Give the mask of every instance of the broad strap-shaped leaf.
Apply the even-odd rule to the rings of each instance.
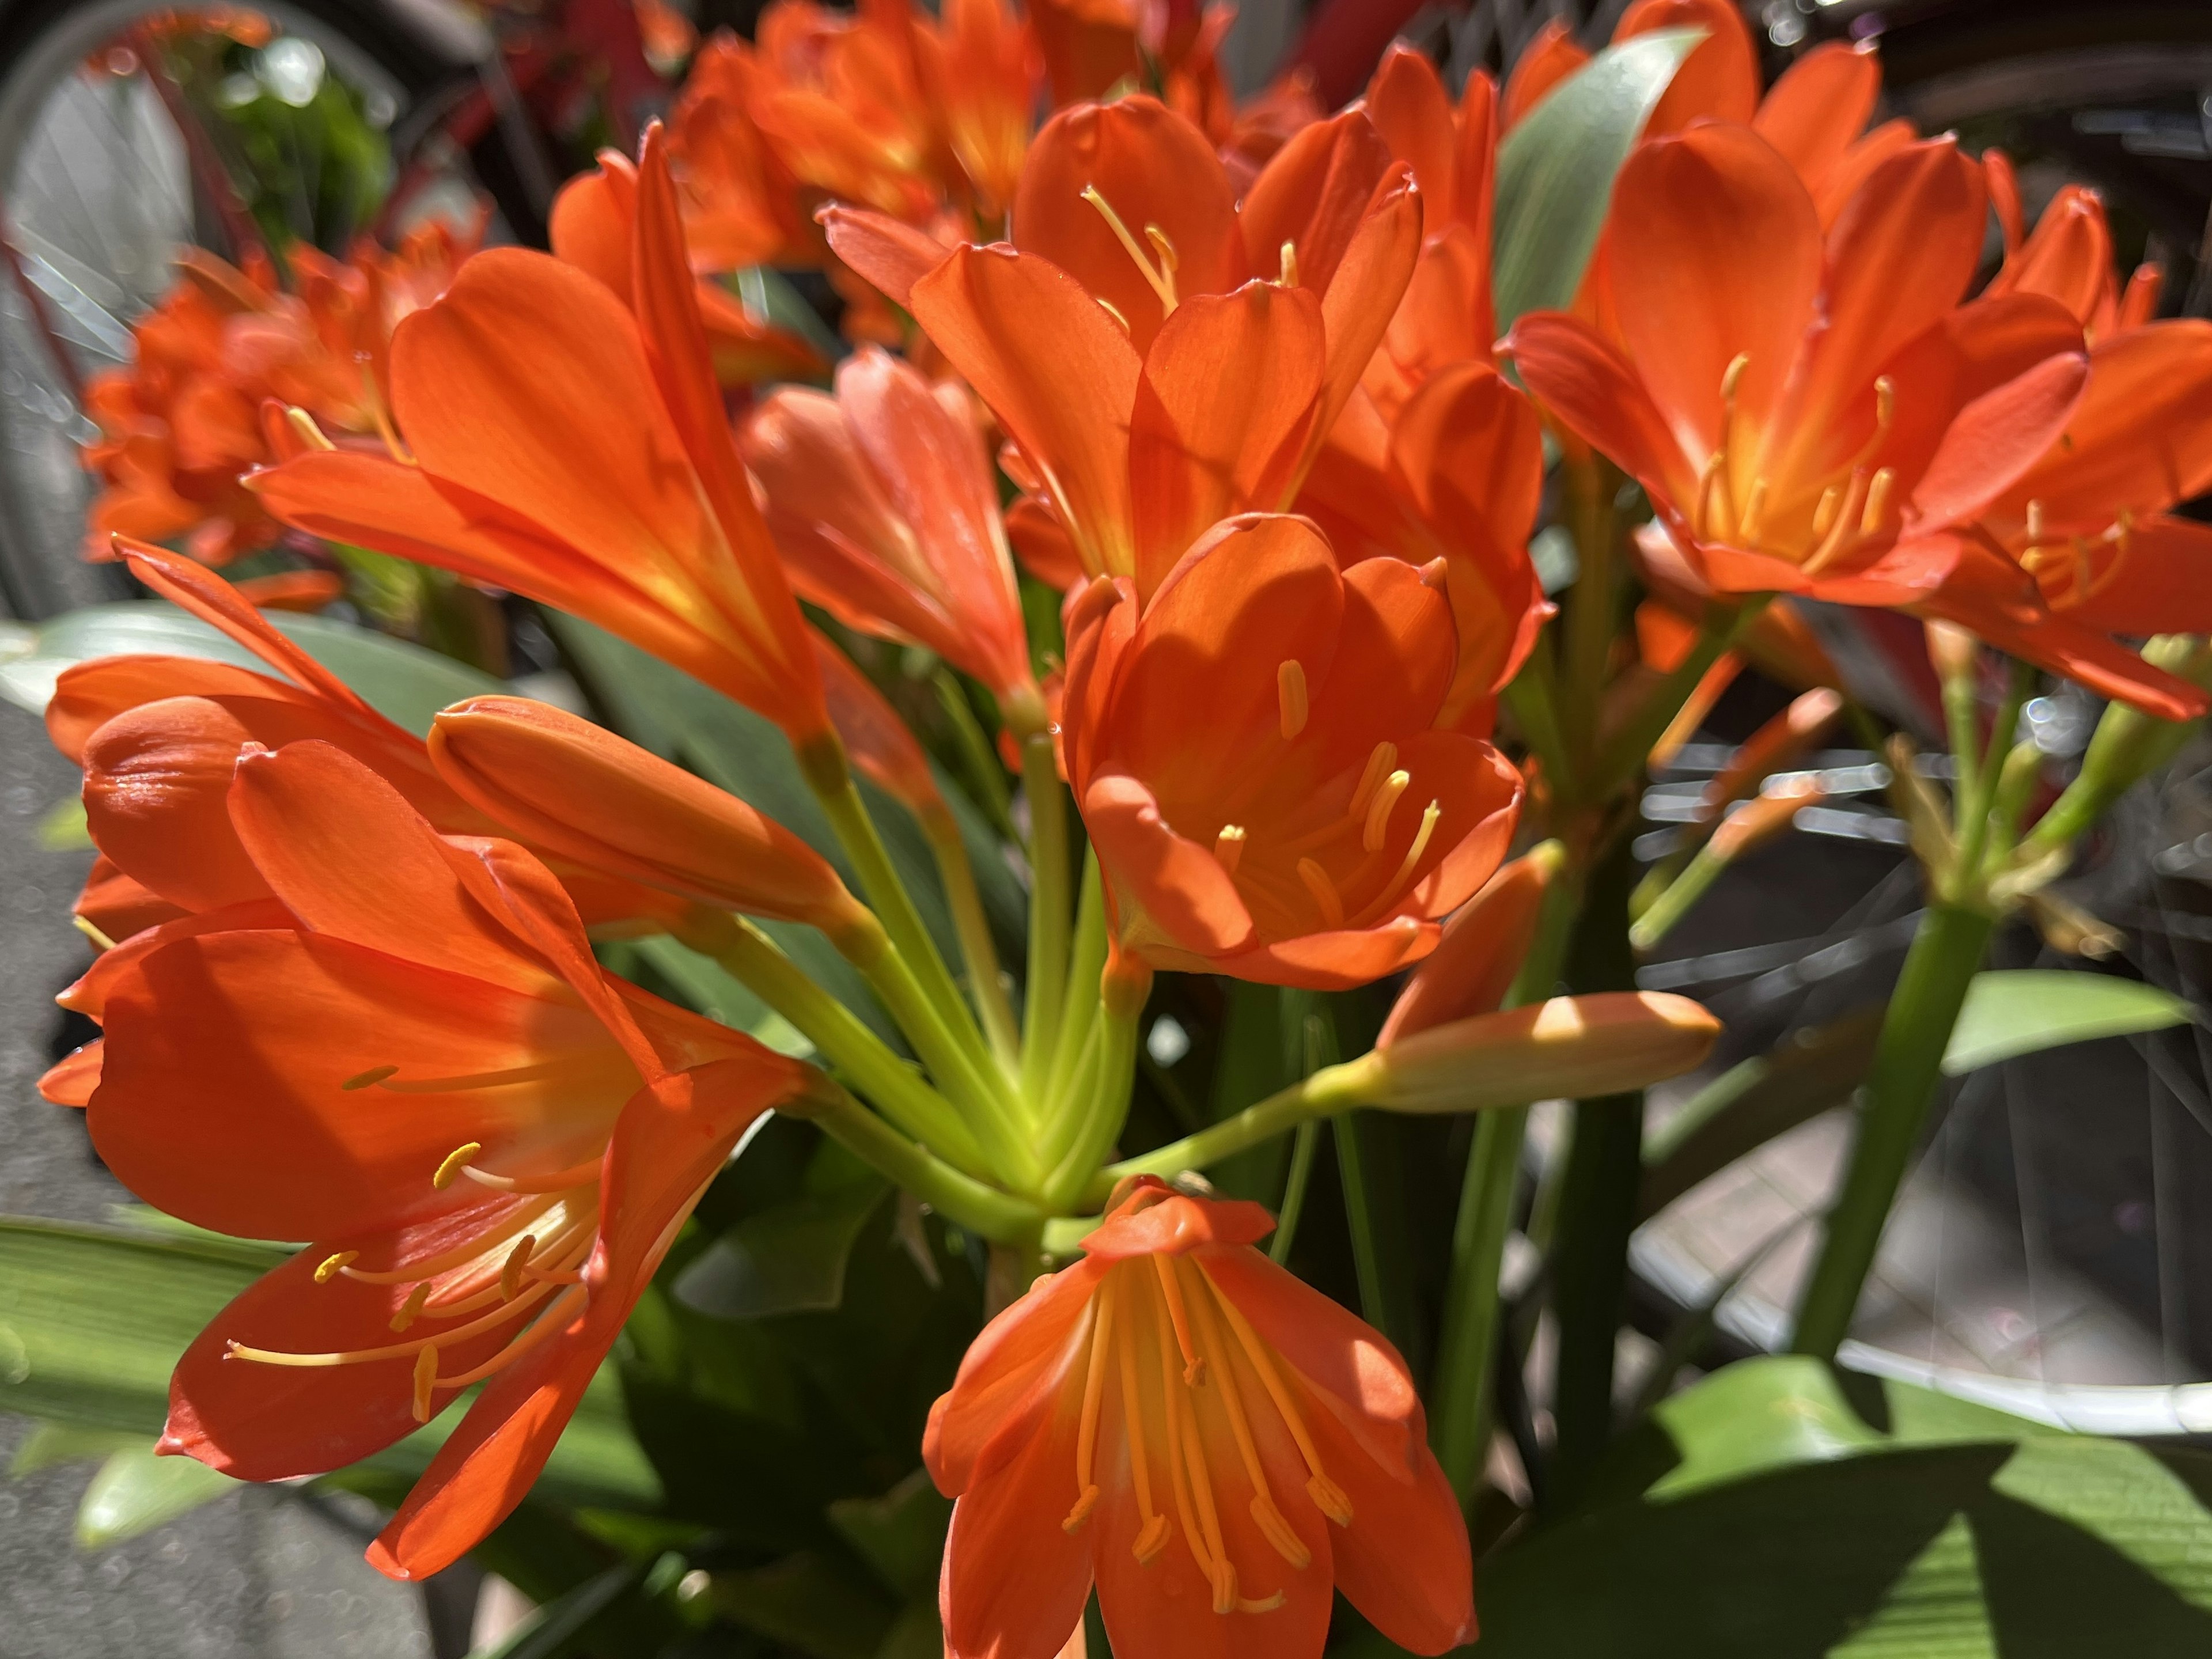
[[[1616,176],[1652,111],[1687,54],[1704,38],[1702,29],[1668,29],[1643,34],[1607,49],[1559,86],[1510,132],[1498,150],[1494,273],[1497,327],[1503,335],[1524,312],[1564,308],[1571,302],[1598,243]]]
[[[165,602],[151,601],[104,605],[71,611],[35,626],[0,623],[0,696],[34,714],[42,714],[62,671],[77,663],[112,655],[155,654],[207,659],[269,672],[268,665],[212,628]],[[467,697],[506,690],[501,681],[405,641],[324,617],[271,611],[267,619],[386,717],[416,735],[426,734],[437,710]]]

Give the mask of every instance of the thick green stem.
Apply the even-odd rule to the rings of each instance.
[[[927,927],[892,864],[854,782],[842,746],[831,737],[799,750],[800,767],[859,876],[863,891],[949,1033],[981,1060],[988,1054],[984,1041]]]
[[[1848,1330],[1885,1224],[1911,1158],[1938,1079],[1940,1066],[1967,989],[1979,966],[1995,921],[1981,910],[1935,903],[1924,913],[1889,1001],[1858,1114],[1856,1135],[1843,1191],[1828,1215],[1822,1249],[1802,1299],[1792,1351],[1832,1359]]]
[[[1984,873],[1982,867],[1992,830],[1991,817],[2002,763],[2013,745],[2021,712],[2035,672],[2027,664],[2014,662],[2007,696],[1999,711],[1983,755],[1974,769],[1972,787],[1954,789],[1954,833],[1958,850],[1942,898],[1954,902],[1971,902],[1979,890]]]
[[[1086,852],[1068,979],[1064,995],[1057,1045],[1042,1098],[1048,1102],[1062,1097],[1085,1052],[1099,1007],[1097,988],[1108,956],[1102,877],[1094,850]]]
[[[1353,1060],[1329,1067],[1194,1134],[1106,1168],[1093,1177],[1085,1194],[1094,1202],[1103,1202],[1115,1181],[1128,1175],[1146,1173],[1169,1178],[1186,1170],[1202,1170],[1310,1121],[1348,1109],[1374,1092],[1380,1064],[1372,1053]]]
[[[714,960],[810,1040],[820,1054],[908,1133],[966,1167],[985,1167],[988,1162],[975,1133],[953,1107],[841,1002],[821,988],[750,921],[724,917],[695,929],[686,941]]]
[[[1499,1283],[1528,1121],[1528,1108],[1514,1106],[1479,1115],[1455,1220],[1431,1399],[1431,1438],[1437,1456],[1464,1508],[1479,1490],[1490,1434],[1491,1396],[1499,1329]],[[1547,890],[1536,934],[1504,1006],[1518,1006],[1548,998],[1556,987],[1579,897],[1579,884],[1563,870]]]
[[[1101,1160],[1118,1137],[1127,1119],[1142,1012],[1152,983],[1150,970],[1138,969],[1120,975],[1111,969],[1102,981],[1099,1017],[1094,1030],[1096,1058],[1083,1077],[1088,1085],[1054,1104],[1055,1120],[1047,1127],[1055,1132],[1053,1144],[1064,1144],[1067,1149],[1054,1163],[1042,1194],[1046,1208],[1061,1213],[1074,1207],[1093,1186]]]
[[[964,843],[956,822],[948,815],[927,818],[924,823],[934,854],[961,946],[973,997],[995,1059],[1003,1071],[1014,1075],[1019,1065],[1019,1039],[993,938]]]
[[[1620,537],[1613,502],[1620,476],[1607,462],[1594,459],[1562,465],[1562,514],[1577,546],[1577,569],[1560,623],[1563,648],[1555,705],[1561,738],[1577,779],[1587,780],[1598,741],[1598,714],[1620,620]],[[1569,780],[1562,775],[1554,787],[1565,787]]]
[[[1032,1103],[1041,1098],[1058,1053],[1062,1004],[1069,981],[1070,896],[1066,791],[1059,777],[1052,738],[1047,731],[1026,733],[1023,741],[1023,781],[1030,818],[1030,851],[1032,875],[1021,1078],[1022,1094]]]
[[[986,1184],[938,1159],[827,1080],[788,1114],[810,1118],[863,1161],[960,1225],[988,1239],[1035,1240],[1045,1219],[1035,1206]]]
[[[1642,1095],[1639,1091],[1577,1102],[1560,1192],[1559,1234],[1553,1257],[1553,1309],[1559,1328],[1559,1351],[1553,1410],[1558,1431],[1547,1498],[1570,1504],[1582,1493],[1611,1441],[1614,1358],[1626,1280],[1627,1249],[1641,1172]],[[1624,839],[1591,876],[1588,902],[1575,929],[1567,976],[1577,992],[1632,989],[1635,976],[1626,939],[1626,905],[1635,878],[1634,862]]]

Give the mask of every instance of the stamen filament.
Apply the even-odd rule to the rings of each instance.
[[[1894,469],[1884,465],[1876,471],[1870,483],[1859,526],[1862,535],[1872,535],[1879,532],[1885,519],[1896,477]]]
[[[585,1293],[580,1285],[564,1291],[544,1312],[496,1354],[478,1366],[445,1380],[448,1387],[468,1387],[506,1367],[541,1340],[562,1328],[570,1305]]]
[[[418,1423],[427,1422],[429,1417],[432,1395],[438,1379],[438,1350],[434,1346],[425,1346],[417,1355],[412,1376],[412,1415]]]
[[[1273,1401],[1309,1470],[1308,1492],[1322,1512],[1339,1526],[1349,1526],[1354,1519],[1348,1498],[1328,1475],[1305,1423],[1275,1368],[1271,1356],[1236,1304],[1206,1273],[1202,1262],[1193,1263]]]
[[[354,1091],[371,1086],[397,1073],[400,1067],[395,1064],[388,1064],[370,1068],[343,1081],[339,1085],[342,1091]]]
[[[1169,1257],[1156,1254],[1152,1259],[1158,1275],[1179,1352],[1184,1362],[1182,1378],[1186,1385],[1195,1386],[1202,1380],[1206,1370],[1205,1360],[1194,1347],[1180,1285]]]
[[[1133,1343],[1127,1336],[1116,1346],[1121,1397],[1132,1473],[1142,1524],[1132,1545],[1133,1553],[1140,1565],[1150,1564],[1167,1542],[1169,1522],[1155,1508]],[[1107,1281],[1110,1284],[1115,1276],[1109,1273]]]
[[[295,405],[287,407],[285,413],[286,422],[301,439],[313,448],[326,452],[336,450],[336,445],[320,428],[312,414],[305,409]]]
[[[343,1264],[337,1270],[346,1277],[362,1283],[394,1285],[430,1279],[477,1258],[528,1226],[562,1201],[557,1195],[547,1195],[540,1200],[520,1204],[491,1228],[434,1257],[392,1271],[362,1270]]]
[[[1220,1380],[1219,1392],[1238,1450],[1255,1494],[1249,1506],[1252,1517],[1269,1542],[1295,1570],[1302,1570],[1310,1564],[1311,1553],[1276,1505],[1252,1434],[1237,1379],[1226,1361],[1214,1369]],[[1203,1340],[1208,1347],[1224,1347],[1203,1281],[1199,1294],[1191,1300]]]
[[[526,1289],[515,1300],[466,1325],[417,1340],[367,1349],[314,1352],[301,1352],[261,1349],[234,1341],[228,1343],[228,1357],[256,1363],[314,1369],[374,1362],[416,1354],[424,1347],[454,1344],[509,1322],[550,1291],[550,1283]]]
[[[564,1055],[519,1066],[445,1078],[389,1081],[400,1069],[396,1066],[384,1068],[374,1084],[387,1091],[405,1094],[427,1094],[456,1092],[556,1079],[573,1069],[573,1059]]]
[[[1298,262],[1294,241],[1286,240],[1280,246],[1279,285],[1285,288],[1296,288],[1298,284]]]
[[[558,1193],[597,1182],[603,1170],[602,1158],[595,1158],[589,1161],[543,1176],[504,1176],[477,1169],[473,1164],[465,1166],[460,1173],[472,1181],[495,1190],[537,1194]]]
[[[1297,872],[1320,910],[1325,927],[1332,931],[1343,927],[1345,914],[1341,898],[1327,872],[1313,858],[1299,858],[1296,866]]]
[[[1164,314],[1171,314],[1177,305],[1172,264],[1158,270],[1095,184],[1087,184],[1080,194],[1102,216],[1160,301]]]
[[[1062,1523],[1064,1531],[1073,1532],[1081,1526],[1097,1501],[1099,1489],[1093,1478],[1093,1467],[1106,1363],[1113,1333],[1112,1276],[1109,1274],[1094,1301],[1091,1319],[1091,1351],[1088,1358],[1076,1455],[1077,1502]]]
[[[1377,743],[1371,751],[1352,799],[1350,815],[1355,817],[1362,817],[1374,792],[1394,767],[1398,753],[1397,745],[1385,739]]]

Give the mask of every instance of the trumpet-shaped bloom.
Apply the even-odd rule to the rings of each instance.
[[[64,671],[46,713],[55,746],[85,769],[83,796],[88,831],[111,866],[89,879],[79,911],[111,941],[158,921],[267,896],[267,887],[235,836],[227,800],[240,751],[313,738],[332,744],[379,775],[443,833],[494,834],[501,829],[440,780],[423,743],[370,708],[349,688],[271,626],[214,573],[166,550],[124,541],[120,549],[140,580],[251,650],[282,678],[207,659],[132,655],[99,659]],[[678,908],[603,867],[562,864],[560,872],[583,913],[597,925],[665,916]]]
[[[834,398],[806,388],[780,388],[755,411],[741,434],[741,452],[763,493],[766,520],[797,592],[861,633],[927,647],[1004,696],[1035,697],[1024,623],[992,473],[965,390],[954,384],[933,390],[918,371],[870,346],[839,367]]]
[[[1252,1248],[1273,1225],[1258,1205],[1188,1197],[1148,1176],[1126,1184],[1077,1263],[1038,1283],[981,1334],[931,1416],[923,1450],[939,1488],[956,1497],[939,1594],[951,1659],[1048,1659],[1060,1650],[1095,1582],[1109,1638],[1119,1653],[1316,1659],[1338,1589],[1390,1641],[1419,1654],[1440,1654],[1474,1635],[1470,1549],[1455,1497],[1426,1444],[1425,1418],[1406,1365],[1385,1338]]]
[[[1435,726],[1457,666],[1457,639],[1440,575],[1393,559],[1368,559],[1344,571],[1310,520],[1255,515],[1225,522],[1200,541],[1141,611],[1131,584],[1099,579],[1068,604],[1070,653],[1062,714],[1065,763],[1107,879],[1120,947],[1160,968],[1210,970],[1268,982],[1332,988],[1370,981],[1419,958],[1435,945],[1437,923],[1488,879],[1504,853],[1522,793],[1518,775],[1487,742]]]
[[[670,150],[678,182],[687,240],[693,259],[704,270],[732,270],[764,263],[812,263],[820,258],[819,239],[797,204],[798,185],[752,118],[751,107],[758,71],[752,47],[728,33],[717,33],[696,55],[670,118]]]
[[[872,921],[831,867],[801,839],[731,794],[588,721],[545,704],[506,696],[468,699],[439,713],[428,750],[441,778],[494,822],[583,865],[722,908],[810,923],[836,939]]]
[[[979,211],[986,220],[998,218],[1011,203],[1030,137],[1042,58],[1030,30],[1007,0],[948,0],[938,21],[916,13],[911,21],[913,46],[921,81],[938,116],[944,140],[963,173]]]
[[[1608,239],[1620,270],[1637,274],[1614,291],[1617,340],[1559,313],[1522,318],[1510,343],[1525,385],[1554,417],[1643,482],[1685,560],[1705,588],[1719,593],[1801,592],[1846,603],[1905,605],[1934,590],[1945,571],[1934,533],[1968,520],[2019,478],[2062,432],[2087,375],[2077,325],[2051,301],[2023,295],[1960,307],[1979,255],[1985,206],[1979,171],[1947,140],[1917,144],[1882,164],[1824,239],[1808,192],[1778,150],[1746,128],[1710,125],[1640,147],[1624,168]]]
[[[629,304],[599,279],[551,256],[503,247],[472,258],[445,295],[399,325],[392,346],[392,402],[407,456],[310,450],[253,477],[268,510],[302,530],[438,565],[530,595],[592,620],[776,720],[802,745],[827,732],[819,683],[803,623],[744,474],[715,384],[661,138],[654,129],[640,167]]]
[[[994,411],[1018,453],[1015,459],[1086,574],[1131,577],[1148,596],[1200,533],[1224,514],[1286,507],[1356,385],[1404,289],[1419,243],[1420,204],[1374,126],[1357,110],[1302,131],[1275,155],[1240,203],[1205,133],[1153,100],[1133,97],[1063,111],[1037,136],[1016,193],[1012,246],[964,246],[936,261],[849,214],[831,220],[832,246],[915,314],[936,345]]]
[[[510,842],[441,836],[389,785],[331,745],[310,740],[240,760],[229,801],[236,837],[270,896],[172,923],[102,957],[77,992],[108,1033],[88,1122],[102,1158],[131,1190],[173,1215],[236,1236],[317,1241],[224,1309],[179,1363],[162,1446],[245,1479],[285,1479],[341,1467],[398,1439],[479,1381],[489,1384],[369,1553],[374,1565],[401,1578],[435,1572],[475,1544],[520,1501],[683,1219],[749,1124],[804,1088],[807,1070],[605,974],[593,961],[574,908],[544,867]]]

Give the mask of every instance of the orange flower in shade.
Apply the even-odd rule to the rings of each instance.
[[[593,621],[779,722],[801,746],[827,733],[820,684],[801,617],[751,494],[715,385],[659,128],[648,134],[638,179],[630,307],[599,279],[553,257],[507,247],[476,256],[441,299],[404,321],[392,342],[392,404],[411,459],[332,451],[305,453],[253,477],[253,486],[270,512],[301,529],[443,567],[527,594]]]
[[[937,1486],[957,1498],[941,1575],[940,1607],[950,1659],[1050,1659],[1076,1626],[1095,1582],[1109,1639],[1119,1653],[1316,1659],[1327,1636],[1334,1590],[1341,1592],[1386,1639],[1419,1654],[1441,1654],[1474,1635],[1470,1548],[1455,1498],[1427,1445],[1424,1413],[1403,1361],[1382,1335],[1252,1248],[1273,1225],[1260,1206],[1188,1196],[1149,1176],[1125,1182],[1079,1262],[1039,1282],[982,1332],[931,1415],[923,1452]]]
[[[1303,131],[1276,155],[1239,204],[1205,133],[1152,99],[1135,97],[1063,111],[1037,136],[1016,193],[1013,244],[963,247],[946,257],[864,216],[835,209],[826,216],[834,248],[911,312],[997,417],[1017,450],[1011,465],[1048,507],[1009,519],[1026,557],[1056,574],[1127,576],[1148,596],[1200,532],[1226,514],[1287,506],[1365,365],[1402,291],[1419,245],[1420,204],[1373,126],[1357,110]]]
[[[475,239],[432,221],[387,254],[364,242],[344,264],[303,245],[289,254],[296,293],[281,292],[264,258],[239,270],[197,249],[180,255],[179,281],[134,330],[135,362],[94,377],[86,386],[86,410],[101,434],[83,448],[83,463],[103,483],[88,514],[87,557],[108,559],[111,534],[185,542],[196,558],[218,564],[269,545],[281,530],[238,479],[282,451],[262,412],[268,399],[303,407],[339,436],[374,439],[383,425],[386,346],[398,319],[443,289]]]
[[[669,119],[669,149],[678,180],[687,238],[694,264],[704,270],[731,270],[765,263],[812,264],[822,257],[819,238],[798,203],[798,185],[754,122],[750,110],[758,68],[750,46],[724,32],[708,40],[696,57]]]
[[[857,14],[832,10],[807,0],[777,0],[762,13],[757,24],[750,116],[795,179],[805,187],[914,222],[926,222],[943,204],[939,135],[917,75],[907,0],[864,0]]]
[[[740,451],[763,492],[765,517],[797,592],[859,632],[928,647],[1004,696],[1036,701],[1024,620],[993,477],[966,389],[951,382],[934,389],[916,370],[874,347],[865,347],[839,367],[834,398],[808,388],[781,387],[754,412],[740,434]]]
[[[1344,570],[1310,520],[1255,514],[1225,522],[1200,541],[1141,611],[1132,583],[1100,579],[1070,599],[1062,732],[1066,766],[1108,884],[1119,948],[1153,965],[1322,988],[1359,984],[1407,965],[1434,947],[1440,918],[1462,904],[1496,870],[1510,835],[1522,790],[1518,775],[1487,742],[1434,725],[1454,677],[1459,651],[1449,605],[1428,574],[1395,559],[1369,559]]]
[[[599,153],[598,170],[573,178],[556,196],[550,217],[550,240],[556,256],[597,276],[633,308],[632,267],[635,234],[637,173],[635,167],[617,151]],[[725,386],[744,386],[762,380],[811,377],[826,372],[828,365],[813,345],[796,334],[758,319],[720,283],[702,277],[695,289],[702,324],[717,380]],[[696,246],[690,252],[694,268],[703,271],[722,268],[702,258]]]
[[[1955,538],[1960,561],[1926,612],[1961,623],[1992,643],[2167,718],[2195,717],[2206,708],[2200,690],[2149,665],[2107,636],[2212,631],[2212,527],[2175,515],[2173,507],[2212,488],[2212,325],[2194,318],[2148,321],[2159,285],[2155,267],[2145,267],[2120,291],[2101,204],[2092,192],[2070,188],[2052,200],[2031,236],[2010,255],[1990,291],[2044,295],[2067,306],[2090,334],[2088,386],[2060,437],[2022,477],[1980,512],[1969,534]]]
[[[1796,592],[1844,603],[1902,605],[1927,596],[1946,574],[1936,532],[1969,520],[2018,479],[2062,432],[2087,376],[2078,325],[2051,301],[2021,295],[1960,307],[1979,256],[1986,205],[1978,169],[1947,139],[1917,144],[1881,164],[1824,239],[1808,191],[1778,150],[1748,129],[1710,124],[1638,148],[1624,168],[1608,238],[1619,270],[1638,273],[1613,292],[1615,338],[1560,313],[1523,317],[1509,342],[1524,384],[1552,416],[1643,483],[1693,580],[1713,593]]]
[[[910,16],[911,39],[921,82],[936,112],[942,136],[966,179],[976,211],[986,222],[996,222],[1010,205],[1029,143],[1042,64],[1035,38],[1008,0],[946,0],[937,21],[918,11]]]
[[[747,1126],[805,1088],[809,1071],[601,971],[562,890],[533,858],[506,842],[441,837],[390,786],[329,744],[307,741],[242,759],[230,797],[234,834],[272,896],[173,923],[103,957],[76,991],[108,1031],[88,1123],[104,1160],[135,1193],[173,1214],[234,1236],[317,1241],[234,1300],[179,1361],[161,1446],[243,1479],[283,1480],[340,1468],[398,1440],[480,1381],[489,1384],[370,1551],[372,1564],[398,1578],[428,1576],[469,1550],[520,1500],[678,1227]]]

